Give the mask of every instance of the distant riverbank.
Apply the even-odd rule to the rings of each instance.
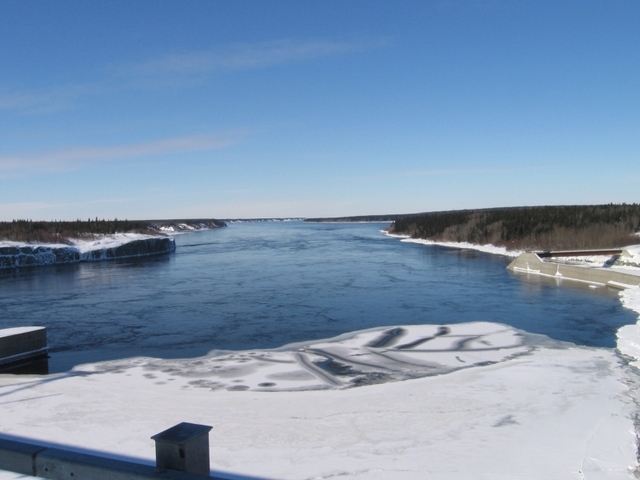
[[[222,228],[227,226],[225,222],[214,219],[190,219],[133,221],[123,220],[96,220],[65,222],[53,222],[22,220],[15,220],[11,222],[0,222],[0,269],[54,265],[156,255],[176,251],[175,241],[170,235]]]

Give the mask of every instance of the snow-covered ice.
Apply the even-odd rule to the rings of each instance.
[[[136,371],[143,377],[147,376],[157,382],[175,382],[185,389],[200,388],[219,390],[293,391],[298,390],[341,389],[449,373],[461,369],[503,361],[532,351],[530,337],[508,326],[486,322],[475,322],[448,326],[426,325],[380,328],[349,334],[330,340],[290,345],[276,350],[237,352],[212,352],[209,356],[190,360],[168,360],[141,358],[104,362],[83,367],[83,372],[104,372],[121,370]]]
[[[578,347],[553,341],[546,344],[503,325],[481,322],[443,326],[396,326],[306,345],[295,345],[275,351],[242,352],[185,360],[133,359],[80,366],[67,373],[45,377],[0,375],[2,435],[111,456],[130,456],[134,451],[140,462],[154,464],[154,448],[150,436],[182,421],[214,426],[209,439],[213,473],[231,478],[294,479],[327,479],[331,478],[390,479],[425,478],[440,480],[467,478],[490,479],[633,479],[636,466],[636,439],[631,415],[634,407],[620,359],[613,350]],[[358,374],[351,371],[392,373],[384,382],[345,389]],[[308,361],[297,361],[296,354],[308,355]],[[6,472],[0,478],[17,478]],[[344,366],[330,365],[329,358]]]
[[[620,328],[617,333],[617,344],[618,348],[622,353],[631,357],[635,360],[631,363],[640,369],[640,316],[638,322],[632,325],[627,325]],[[640,287],[636,287],[623,290],[619,295],[623,306],[632,310],[640,315]]]

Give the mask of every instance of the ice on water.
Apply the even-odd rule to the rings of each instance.
[[[0,376],[0,394],[3,412],[3,434],[113,455],[138,455],[141,462],[152,463],[154,452],[150,436],[182,421],[214,426],[210,442],[211,464],[215,476],[226,478],[297,479],[345,478],[378,479],[430,478],[445,480],[464,478],[581,479],[633,479],[636,466],[636,439],[632,417],[633,405],[620,360],[613,350],[545,342],[543,337],[531,336],[500,324],[479,322],[466,324],[397,326],[359,332],[325,341],[292,345],[275,350],[217,353],[197,359],[169,360],[142,358],[82,365],[70,372],[44,377]],[[0,472],[0,479],[19,478],[13,474]]]
[[[526,342],[523,334],[508,326],[486,322],[442,326],[432,325],[398,326],[359,332],[332,340],[290,346],[275,350],[251,351],[227,353],[215,352],[206,357],[194,359],[165,360],[149,358],[140,358],[106,362],[78,367],[73,371],[100,373],[133,371],[156,384],[170,380],[179,380],[183,388],[272,391],[338,389],[396,381],[448,373],[460,369],[500,362],[515,356],[529,353],[533,347]]]

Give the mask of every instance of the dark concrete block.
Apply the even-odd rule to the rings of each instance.
[[[21,474],[35,476],[35,458],[38,453],[43,451],[47,448],[26,443],[8,440],[0,439],[0,470],[16,472]]]

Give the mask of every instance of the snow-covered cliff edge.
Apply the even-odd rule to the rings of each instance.
[[[175,250],[175,241],[171,237],[136,234],[116,234],[88,240],[72,240],[71,245],[61,244],[29,244],[17,242],[0,242],[0,269],[46,265],[75,263],[87,261],[98,261],[112,259],[145,256],[171,252]]]

